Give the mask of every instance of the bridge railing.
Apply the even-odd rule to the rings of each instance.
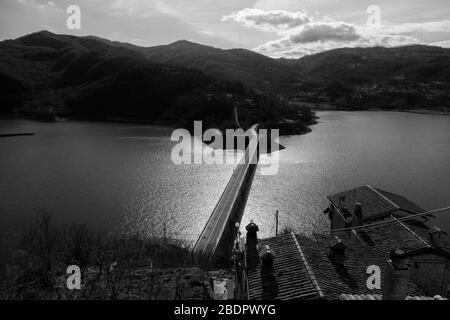
[[[245,180],[245,176],[247,175],[248,169],[251,163],[251,158],[253,155],[249,157],[249,161],[246,161],[246,156],[248,148],[246,151],[243,156],[241,160],[241,161],[245,162],[243,164],[239,164],[247,167],[244,169],[244,176],[239,182],[239,186],[236,190],[241,191],[242,186]],[[213,253],[215,251],[217,247],[221,237],[218,237],[215,242],[213,246],[212,251]],[[223,223],[225,224],[222,224],[221,230],[219,234],[222,236],[224,232],[227,223]],[[238,196],[239,196],[239,194],[235,194],[233,198],[233,204],[235,204]],[[256,136],[256,145],[258,142],[258,136]],[[227,217],[226,221],[228,221],[230,217]],[[233,205],[230,209],[230,211],[233,209]],[[226,191],[226,188],[223,193],[223,195]],[[228,212],[228,216],[231,213],[231,212]],[[230,179],[231,183],[232,179]],[[218,205],[220,201],[221,200],[219,200]]]

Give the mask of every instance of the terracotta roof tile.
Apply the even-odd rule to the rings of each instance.
[[[386,260],[388,255],[381,251],[371,248],[351,239],[341,239],[345,245],[345,261],[343,266],[333,262],[329,255],[329,244],[333,238],[328,236],[316,235],[314,239],[298,235],[288,234],[281,236],[259,240],[258,251],[267,250],[266,245],[274,252],[276,257],[273,263],[273,269],[263,268],[258,260],[258,254],[254,254],[255,263],[253,263],[253,267],[248,269],[248,277],[249,299],[316,299],[320,298],[331,299],[337,299],[340,294],[381,294],[381,290],[371,290],[367,288],[366,282],[368,277],[367,268],[371,265],[379,265],[381,272],[381,278],[383,279]],[[423,295],[422,291],[411,281],[409,287],[409,294],[414,295]]]
[[[258,247],[258,251],[265,250],[265,245],[269,245],[270,249],[274,252],[276,257],[273,263],[273,269],[262,268],[258,254],[248,258],[256,260],[251,262],[252,267],[247,270],[249,295],[249,299],[312,299],[318,297],[318,293],[312,282],[292,236],[288,234],[272,238],[259,240]]]
[[[381,273],[381,282],[384,278],[384,269],[388,255],[375,249],[369,248],[358,242],[348,238],[340,239],[346,245],[344,266],[335,263],[328,257],[329,245],[331,238],[327,236],[316,235],[317,240],[315,243],[301,236],[297,236],[300,242],[309,262],[324,293],[328,298],[335,299],[339,294],[346,293],[370,294],[381,293],[381,290],[373,289],[368,289],[366,283],[369,276],[367,273],[367,268],[372,265],[376,265],[380,267]],[[415,283],[410,282],[409,291],[412,294],[422,293]]]
[[[407,224],[411,230],[420,237],[429,243],[432,247],[444,251],[450,258],[450,238],[448,234],[444,232],[440,235],[436,235],[440,239],[437,241],[433,241],[429,231],[432,230],[434,226],[431,226],[427,224]]]
[[[339,205],[339,199],[344,196],[345,198],[345,208],[350,214],[352,211],[356,204],[361,202],[365,220],[376,219],[396,212],[399,214],[410,213],[417,213],[424,212],[424,210],[414,203],[407,199],[399,195],[392,193],[366,185],[332,195],[327,197],[337,208]]]
[[[394,217],[390,216],[382,220],[379,220],[375,223],[383,223],[375,226],[369,226],[363,228],[355,229],[358,238],[363,244],[376,249],[384,253],[384,255],[389,255],[390,252],[395,249],[402,249],[405,253],[410,254],[426,251],[432,247],[429,241],[420,234],[414,231],[417,230],[411,225],[400,221]],[[332,231],[332,233],[343,237],[348,236],[349,231]]]
[[[386,197],[400,207],[402,210],[407,211],[413,213],[420,213],[425,212],[425,210],[417,205],[406,198],[402,196],[386,191],[376,188],[377,191]]]

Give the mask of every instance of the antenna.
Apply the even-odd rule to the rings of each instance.
[[[276,221],[275,225],[276,223],[276,236],[278,236],[278,220],[279,212],[280,211],[276,210],[276,215],[275,217]]]
[[[167,233],[166,222],[164,222],[163,227],[163,234],[164,244],[166,244],[167,240]]]

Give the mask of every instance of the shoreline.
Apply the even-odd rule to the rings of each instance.
[[[34,133],[7,133],[3,134],[0,134],[0,138],[14,137],[21,136],[33,136],[36,134]]]
[[[0,115],[0,119],[5,119],[26,120],[40,123],[79,122],[117,123],[120,124],[143,125],[167,129],[177,129],[178,126],[165,123],[133,118],[119,117],[110,118],[92,117],[55,117],[54,121],[42,120],[36,118],[22,117],[16,114],[11,115]],[[314,126],[320,122],[320,116],[317,115],[317,112],[330,112],[334,111],[339,112],[375,112],[379,111],[386,112],[399,112],[423,115],[444,116],[450,116],[450,111],[419,109],[393,109],[371,108],[358,110],[341,108],[325,107],[311,107],[311,111],[315,113],[314,119],[311,123],[305,124],[303,130],[293,130],[293,132],[285,132],[279,137],[298,135],[305,135],[311,132]],[[37,134],[33,133],[0,133],[0,138],[27,136],[33,136]],[[224,131],[219,129],[222,133]]]
[[[450,116],[450,112],[429,110],[423,109],[419,109],[415,110],[391,110],[393,111],[409,113],[413,113],[417,114],[428,115],[447,116]]]
[[[11,120],[25,120],[40,123],[53,123],[74,122],[115,123],[119,124],[144,125],[167,129],[185,129],[191,132],[190,128],[178,126],[174,124],[165,123],[160,121],[153,121],[140,119],[121,117],[110,118],[106,117],[105,118],[99,117],[56,117],[52,120],[29,117],[22,117],[16,114],[11,115],[4,115],[0,116],[0,119]],[[280,134],[282,136],[303,135],[311,132],[313,130],[309,127],[316,125],[319,118],[316,115],[311,123],[303,124],[304,128],[296,128],[297,130],[289,128],[286,133]],[[25,133],[11,134],[7,133],[3,135],[11,136],[30,135],[35,135],[35,133]],[[220,131],[225,136],[224,130],[218,127],[216,129]],[[273,129],[270,125],[264,128],[267,129]],[[296,133],[290,133],[291,130]],[[0,138],[3,136],[0,133]]]
[[[315,107],[311,109],[311,110],[315,112],[324,111],[329,111],[352,112],[365,112],[363,111],[371,112],[375,112],[379,111],[386,112],[397,112],[410,113],[426,115],[449,116],[450,116],[450,111],[446,112],[446,111],[437,110],[417,109],[384,109],[380,108],[354,109],[337,108],[319,107]]]

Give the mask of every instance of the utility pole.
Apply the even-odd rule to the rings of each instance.
[[[280,211],[276,210],[276,236],[278,236],[278,216],[279,212]]]

